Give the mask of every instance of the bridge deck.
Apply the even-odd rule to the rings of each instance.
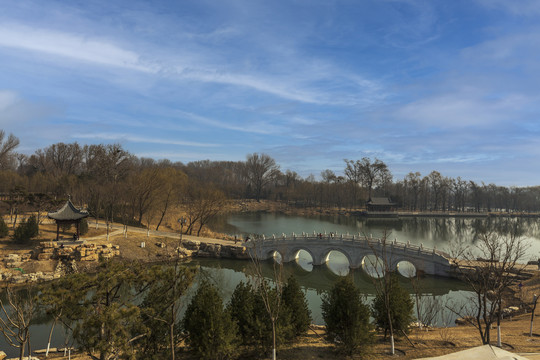
[[[451,259],[451,256],[446,252],[433,248],[428,248],[421,245],[412,244],[408,242],[389,241],[388,239],[374,238],[365,236],[344,234],[339,235],[331,234],[304,234],[298,235],[294,234],[288,235],[283,234],[280,236],[264,237],[254,240],[255,243],[260,242],[266,245],[273,244],[283,246],[300,241],[305,242],[312,242],[318,244],[325,242],[329,244],[355,246],[353,245],[366,246],[371,248],[380,246],[384,241],[387,247],[390,247],[395,250],[414,251],[418,253],[427,255],[435,253],[447,259]]]

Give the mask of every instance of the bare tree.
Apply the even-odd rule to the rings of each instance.
[[[185,206],[188,224],[187,225],[186,233],[192,234],[196,226],[197,228],[197,236],[199,236],[202,229],[205,225],[221,211],[226,200],[225,195],[221,191],[209,186],[201,186],[192,182],[188,186],[185,199]]]
[[[375,186],[379,186],[391,180],[391,174],[386,164],[377,158],[372,163],[371,159],[365,157],[360,160],[353,161],[345,159],[346,165],[345,174],[350,180],[350,181],[362,186],[368,190],[368,199],[371,198],[372,190]]]
[[[375,244],[370,245],[372,251],[374,256],[374,260],[367,257],[368,266],[371,266],[371,274],[377,295],[383,299],[384,309],[386,313],[389,328],[390,344],[390,354],[395,355],[394,328],[392,318],[392,312],[390,298],[393,283],[390,278],[391,274],[390,264],[392,263],[392,249],[387,242],[388,234],[385,229],[382,237],[375,246]]]
[[[19,145],[19,139],[12,134],[5,138],[5,131],[0,129],[0,169],[3,170],[11,168],[14,162],[13,152],[15,148]]]
[[[503,297],[510,287],[516,283],[525,266],[519,262],[524,256],[528,247],[523,238],[519,236],[518,231],[514,224],[510,224],[508,229],[484,229],[478,233],[473,246],[469,244],[455,244],[453,249],[451,249],[453,260],[456,264],[456,269],[461,277],[472,289],[472,295],[466,305],[460,309],[453,309],[460,315],[474,319],[471,323],[477,328],[483,344],[489,344],[491,339],[491,326],[497,321],[498,342],[500,346],[500,322],[502,315],[502,307]]]
[[[23,359],[27,345],[28,345],[28,354],[31,354],[30,341],[30,324],[37,312],[37,304],[32,293],[32,288],[28,287],[15,291],[9,287],[5,287],[6,300],[0,300],[1,315],[0,318],[0,331],[8,344],[19,349],[19,360]]]
[[[258,241],[252,241],[250,245],[251,247],[250,255],[253,266],[255,286],[261,296],[266,311],[270,319],[272,326],[272,341],[273,346],[272,353],[272,359],[276,360],[276,350],[277,346],[276,339],[276,328],[282,307],[282,297],[284,285],[283,277],[283,259],[274,259],[272,277],[273,284],[270,284],[266,279],[263,273],[263,265],[257,254]]]
[[[266,154],[253,153],[253,154],[248,155],[244,166],[244,174],[253,193],[257,201],[260,201],[266,186],[272,182],[274,178],[279,172],[279,167],[273,158]]]

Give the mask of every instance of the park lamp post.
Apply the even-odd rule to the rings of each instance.
[[[187,221],[183,216],[177,220],[180,225],[180,245],[182,245],[183,227],[187,222]]]

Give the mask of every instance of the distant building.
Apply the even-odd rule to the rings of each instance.
[[[390,212],[395,211],[395,209],[396,203],[392,202],[390,198],[384,197],[373,197],[368,200],[366,204],[367,210],[369,212]]]

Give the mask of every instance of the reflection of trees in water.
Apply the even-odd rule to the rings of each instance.
[[[417,218],[403,219],[402,223],[403,232],[415,238],[422,239],[431,239],[435,241],[449,241],[455,239],[462,239],[474,241],[477,235],[488,230],[494,231],[498,234],[503,235],[507,235],[513,232],[519,236],[525,236],[540,239],[540,222],[538,219],[528,218],[489,217],[481,218],[427,218]]]
[[[413,242],[442,243],[447,243],[456,239],[467,241],[472,241],[478,232],[487,227],[492,230],[504,234],[510,227],[516,227],[523,236],[540,240],[540,222],[539,218],[505,217],[485,217],[477,218],[455,217],[409,217],[386,219],[366,218],[338,215],[333,216],[323,215],[304,217],[289,216],[280,214],[256,213],[246,213],[248,214],[225,215],[215,220],[218,226],[209,226],[214,230],[231,234],[256,233],[284,233],[289,234],[293,231],[300,232],[305,231],[310,232],[314,230],[321,231],[325,229],[332,232],[332,223],[344,233],[349,232],[353,234],[358,233],[369,236],[380,237],[385,230],[391,234],[390,238],[396,238],[402,241],[409,239]],[[238,228],[229,224],[228,219],[240,219],[239,223],[245,223]]]

